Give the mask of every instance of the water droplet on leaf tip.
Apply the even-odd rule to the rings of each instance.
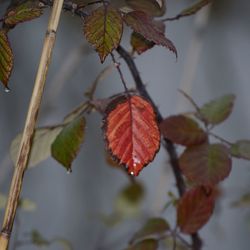
[[[131,170],[130,175],[132,175],[133,177],[134,173],[133,170],[132,172]]]
[[[67,172],[67,174],[71,174],[72,173],[72,169],[68,169]]]
[[[4,91],[7,93],[11,92],[9,91],[11,90],[7,87],[5,87]]]

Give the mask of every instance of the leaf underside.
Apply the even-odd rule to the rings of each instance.
[[[121,15],[119,11],[115,9],[110,6],[102,6],[92,12],[89,16],[85,18],[84,25],[84,33],[87,40],[95,48],[99,55],[101,62],[104,62],[106,56],[110,53],[116,48],[117,48],[120,42],[122,34],[123,28],[123,24]]]
[[[137,176],[144,166],[145,166],[154,159],[155,155],[158,151],[160,146],[160,135],[155,113],[150,103],[143,98],[135,95],[133,96],[121,96],[112,101],[108,106],[106,113],[107,114],[104,120],[104,131],[108,149],[113,157],[119,161],[119,164],[127,166],[128,173]]]

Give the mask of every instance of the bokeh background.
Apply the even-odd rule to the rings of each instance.
[[[18,237],[21,241],[31,230],[36,229],[47,239],[58,237],[69,240],[75,249],[98,250],[113,250],[124,249],[134,232],[140,227],[148,216],[163,216],[173,223],[174,209],[169,209],[162,214],[162,209],[169,199],[167,193],[171,191],[176,194],[175,184],[166,152],[162,148],[153,163],[144,169],[137,179],[146,188],[140,216],[128,219],[111,227],[104,218],[113,212],[115,197],[130,181],[122,171],[109,167],[105,160],[103,137],[101,129],[102,117],[96,112],[87,117],[86,139],[78,157],[73,163],[73,174],[68,174],[54,159],[49,159],[28,171],[25,176],[22,197],[32,200],[37,206],[33,212],[18,211]],[[147,85],[148,90],[164,116],[191,110],[191,106],[178,91],[179,88],[185,90],[199,104],[228,93],[234,93],[237,97],[233,113],[227,121],[215,129],[216,133],[230,141],[250,137],[250,97],[250,69],[250,2],[243,0],[215,0],[213,6],[202,10],[198,15],[167,23],[166,34],[176,45],[178,52],[178,60],[167,50],[161,47],[156,47],[135,59],[143,80]],[[51,64],[39,118],[39,126],[51,125],[60,122],[67,113],[84,100],[84,93],[104,66],[111,63],[109,59],[104,65],[100,64],[98,56],[87,45],[83,36],[81,20],[70,13],[63,13]],[[15,57],[15,66],[10,81],[11,93],[5,93],[2,87],[0,93],[0,193],[7,195],[14,167],[9,156],[10,143],[18,133],[22,130],[37,68],[49,14],[48,9],[41,18],[17,26],[9,35]],[[200,233],[204,243],[204,250],[249,250],[250,206],[236,208],[232,208],[231,203],[250,189],[250,163],[242,160],[233,160],[233,169],[229,178],[225,180],[221,186],[222,193],[213,217]],[[96,96],[102,98],[122,91],[122,85],[117,73],[113,71],[98,87]],[[168,0],[167,16],[173,16],[194,2],[181,0]],[[133,87],[133,81],[123,61],[121,61],[123,72],[129,87]],[[122,44],[129,49],[129,39],[130,29],[125,29]],[[26,245],[17,249],[37,249],[36,246]],[[62,249],[62,245],[54,244],[48,249]],[[9,1],[5,1],[0,8],[1,15]],[[4,209],[0,213],[1,221]]]

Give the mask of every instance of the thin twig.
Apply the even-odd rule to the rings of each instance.
[[[58,25],[62,9],[63,4],[63,0],[55,0],[49,22],[46,34],[42,53],[39,66],[29,107],[24,128],[22,139],[20,144],[20,148],[18,156],[17,161],[12,180],[8,199],[6,207],[4,219],[1,233],[0,238],[0,250],[4,250],[8,249],[9,242],[12,230],[17,208],[22,187],[23,182],[23,178],[27,165],[31,149],[32,140],[34,133],[36,123],[44,88],[46,78],[49,65],[56,36],[56,32]]]

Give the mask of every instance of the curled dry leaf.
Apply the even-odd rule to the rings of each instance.
[[[1,29],[3,30],[0,30],[0,80],[4,85],[7,89],[9,79],[10,77],[13,66],[13,55],[12,50],[9,43],[7,35],[5,30]]]
[[[142,169],[144,167],[153,160],[160,147],[160,134],[154,110],[152,106],[148,101],[141,97],[136,95],[131,96],[120,96],[113,100],[108,106],[104,120],[104,131],[108,149],[113,157],[119,161],[119,164],[126,166],[129,174],[137,176]]]
[[[175,116],[171,116],[163,120],[164,121],[160,124],[160,128],[163,135],[165,137],[177,144],[182,144],[180,145],[188,146],[200,144],[206,141],[207,139],[207,134],[201,129],[196,121],[188,117],[181,115],[177,115]]]
[[[93,45],[93,46],[99,54],[100,59],[103,63],[108,54],[112,52],[116,48],[117,48],[120,42],[122,34],[123,28],[123,24],[120,12],[116,9],[109,6],[102,6],[92,12],[89,16],[85,18],[84,23],[84,34],[89,43]]]
[[[198,186],[186,192],[183,197],[179,201],[177,209],[177,223],[183,233],[190,234],[197,232],[200,228],[206,224],[213,212],[215,200],[214,199],[213,191],[206,188],[202,186]]]
[[[180,167],[184,175],[191,181],[195,182],[196,184],[207,185],[215,185],[217,184],[228,176],[231,170],[232,164],[231,159],[228,148],[221,144],[200,144],[202,145],[193,146],[188,148],[184,151],[180,157],[179,161]]]
[[[153,42],[157,45],[159,45],[163,46],[167,48],[171,51],[177,56],[177,51],[173,43],[167,38],[166,38],[164,33],[159,27],[159,23],[153,19],[153,17],[141,11],[132,11],[134,12],[130,12],[124,16],[124,19],[127,25],[131,27],[134,31],[140,34],[146,39],[151,42]]]

